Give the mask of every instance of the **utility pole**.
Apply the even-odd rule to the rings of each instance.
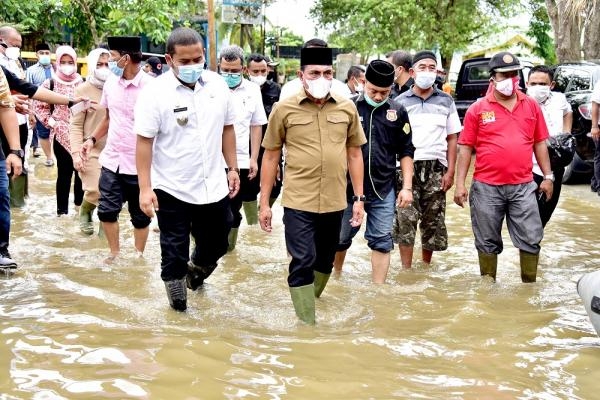
[[[209,60],[209,69],[215,72],[217,68],[216,55],[216,29],[214,13],[215,14],[214,4],[214,0],[207,0],[208,26],[208,34],[209,52],[208,56]]]

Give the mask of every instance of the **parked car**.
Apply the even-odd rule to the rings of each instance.
[[[462,124],[467,108],[480,97],[484,97],[488,89],[490,82],[490,75],[488,65],[490,58],[480,57],[482,58],[474,58],[463,61],[457,78],[454,97],[457,110]],[[533,65],[526,61],[520,61],[524,68],[519,72],[521,89],[525,89],[525,84],[529,71]]]
[[[576,153],[570,165],[566,167],[562,183],[568,183],[576,181],[582,181],[589,182],[593,173],[593,160],[595,149],[595,143],[589,135],[591,130],[591,95],[595,85],[600,85],[600,63],[582,62],[561,64],[555,67],[554,79],[556,83],[554,90],[564,93],[573,110],[573,122],[572,133],[576,140]]]

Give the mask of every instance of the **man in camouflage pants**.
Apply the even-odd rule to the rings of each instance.
[[[447,234],[445,223],[446,192],[453,186],[457,148],[457,133],[462,129],[453,99],[447,94],[434,87],[437,65],[435,54],[430,51],[422,51],[415,54],[410,74],[415,83],[410,89],[396,98],[407,110],[413,132],[414,158],[414,171],[412,184],[413,196],[413,205],[406,208],[397,208],[393,232],[394,239],[399,245],[402,264],[403,268],[411,268],[417,226],[420,219],[422,259],[425,264],[430,264],[433,252],[447,249]],[[403,183],[400,173],[398,187],[409,188],[410,184]]]

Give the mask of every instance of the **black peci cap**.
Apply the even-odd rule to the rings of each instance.
[[[433,59],[436,63],[437,64],[437,60],[436,56],[434,52],[427,50],[423,50],[425,51],[420,51],[416,53],[413,57],[412,63],[413,65],[417,63],[419,61],[425,59]]]
[[[130,53],[134,53],[141,52],[141,38],[138,36],[112,36],[107,38],[108,45],[109,49],[121,52]]]
[[[306,48],[301,48],[301,66],[308,65],[332,65],[333,56],[332,49],[327,47],[310,47]]]
[[[395,68],[392,64],[384,60],[373,60],[368,64],[365,74],[365,79],[372,84],[378,87],[386,88],[391,86],[394,82]]]
[[[520,63],[516,56],[509,52],[501,52],[494,55],[490,60],[488,65],[490,72],[505,72],[521,70],[523,68]]]
[[[35,50],[36,52],[44,50],[50,51],[50,48],[48,44],[43,42],[42,43],[38,43],[35,48]]]

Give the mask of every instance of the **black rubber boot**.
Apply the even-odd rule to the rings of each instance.
[[[187,291],[186,287],[185,278],[181,278],[183,279],[167,281],[164,282],[170,306],[174,309],[178,311],[185,311],[187,307]]]
[[[195,265],[191,260],[188,263],[188,272],[186,278],[187,286],[190,290],[195,291],[198,287],[202,286],[205,279],[209,277],[216,268],[217,264],[212,265],[203,267]]]

